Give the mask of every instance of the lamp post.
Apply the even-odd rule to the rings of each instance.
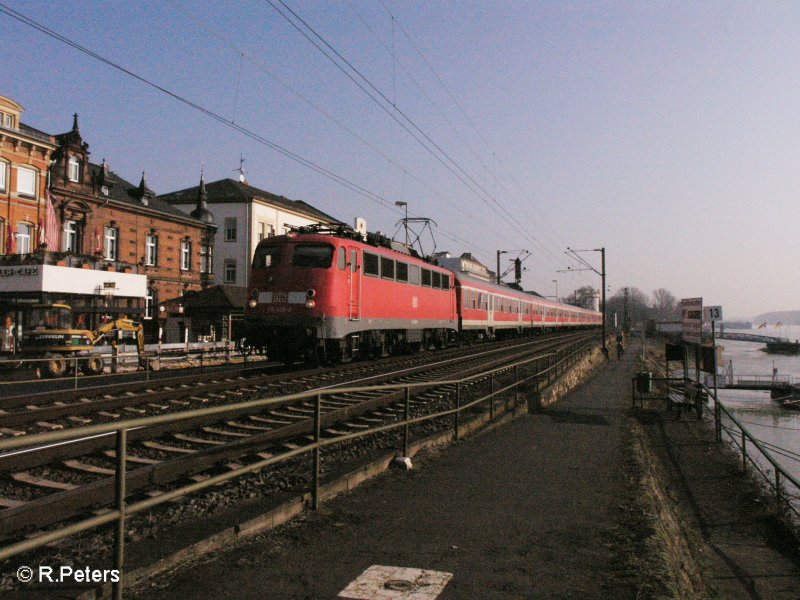
[[[406,246],[410,245],[409,244],[408,219],[408,213],[407,202],[401,201],[395,201],[395,205],[399,207],[403,207],[405,212],[405,216],[403,222],[404,222]]]

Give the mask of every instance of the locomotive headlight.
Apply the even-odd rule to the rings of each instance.
[[[257,300],[255,299],[251,299],[248,304],[251,308],[255,308],[257,305]]]
[[[306,308],[311,309],[315,307],[316,306],[316,302],[312,299],[308,299],[305,303]]]
[[[308,290],[307,290],[306,294],[308,298],[311,298],[315,297],[316,293],[316,290],[314,289],[310,289]]]

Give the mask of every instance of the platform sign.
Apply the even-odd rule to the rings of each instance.
[[[709,321],[722,321],[723,319],[722,306],[707,306],[703,308],[703,316],[704,320]]]
[[[682,338],[684,342],[697,344],[701,343],[703,314],[702,298],[681,299],[682,329]]]

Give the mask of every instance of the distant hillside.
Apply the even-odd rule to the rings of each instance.
[[[789,324],[800,325],[800,310],[794,310],[792,311],[778,311],[763,313],[753,318],[754,327],[755,325],[765,322],[770,323],[775,323],[779,321],[785,324]]]

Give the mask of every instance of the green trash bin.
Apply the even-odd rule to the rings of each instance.
[[[637,392],[641,394],[648,394],[653,391],[653,387],[652,372],[639,372],[636,376],[636,384]]]

